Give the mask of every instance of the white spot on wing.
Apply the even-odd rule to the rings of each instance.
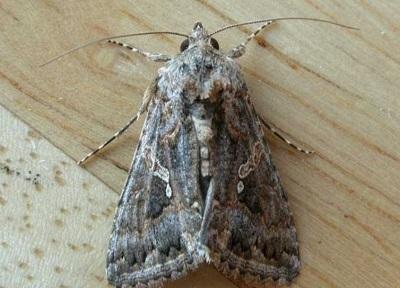
[[[242,181],[239,181],[237,185],[237,191],[239,195],[244,189],[244,185]]]
[[[172,194],[172,190],[168,182],[166,190],[166,196],[169,198],[171,198]]]
[[[158,177],[162,180],[167,183],[166,192],[166,196],[169,198],[171,198],[172,194],[172,190],[170,185],[169,183],[169,179],[170,175],[168,169],[161,165],[158,160],[156,160],[153,174]]]

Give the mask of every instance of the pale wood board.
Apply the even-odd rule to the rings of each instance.
[[[102,216],[101,212],[115,204],[126,177],[142,123],[138,123],[123,137],[83,169],[73,165],[72,159],[77,160],[118,130],[139,107],[143,92],[159,66],[109,45],[94,45],[43,68],[37,66],[56,55],[80,44],[101,37],[129,32],[155,30],[174,30],[188,33],[196,21],[201,20],[210,31],[227,24],[263,17],[304,16],[323,18],[359,27],[361,31],[346,30],[324,24],[291,21],[278,23],[262,34],[248,48],[247,53],[240,61],[257,110],[292,138],[317,152],[314,156],[306,156],[295,152],[271,135],[267,135],[284,185],[288,193],[299,234],[303,264],[302,273],[292,287],[399,287],[400,281],[396,274],[400,269],[400,149],[400,85],[398,80],[400,75],[400,1],[258,1],[244,2],[210,1],[48,1],[1,1],[0,6],[0,103],[16,116],[1,110],[0,126],[1,162],[25,172],[41,173],[43,180],[43,192],[35,192],[35,185],[20,177],[0,173],[1,195],[1,244],[0,250],[1,268],[0,285],[8,287],[106,287],[104,277],[104,256],[113,215]],[[127,41],[148,50],[177,54],[181,38],[158,36],[131,39]],[[214,287],[229,287],[233,285],[208,267],[169,287],[204,286],[215,280]],[[246,27],[225,32],[216,37],[224,50],[243,40],[254,27]],[[39,133],[40,140],[35,138],[38,159],[47,161],[49,170],[29,155],[32,144],[25,140],[28,129],[15,118],[20,118]],[[65,185],[56,185],[54,165],[61,171]],[[89,179],[92,186],[86,192],[81,185]],[[61,240],[58,245],[51,245],[52,238]],[[97,220],[90,221],[90,213],[96,214]],[[62,273],[57,273],[54,267],[62,267]],[[69,213],[62,214],[60,208],[66,208]],[[81,211],[72,208],[81,203]],[[77,246],[77,252],[68,243]]]

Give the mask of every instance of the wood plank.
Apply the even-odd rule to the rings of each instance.
[[[223,25],[256,18],[290,16],[305,16],[322,18],[360,27],[362,31],[350,31],[323,24],[296,21],[281,22],[262,34],[249,47],[245,56],[240,61],[257,109],[266,118],[284,131],[292,138],[318,152],[310,157],[295,152],[268,134],[278,168],[292,204],[302,246],[303,270],[294,287],[396,287],[400,284],[394,273],[400,268],[400,210],[400,151],[400,102],[399,93],[400,57],[398,53],[400,46],[400,4],[395,1],[348,1],[344,3],[332,1],[259,1],[228,3],[224,1],[141,1],[118,3],[102,0],[73,1],[3,1],[0,5],[0,104],[22,119],[68,156],[77,160],[110,136],[138,109],[144,91],[159,66],[109,45],[97,45],[85,49],[43,68],[37,66],[56,55],[88,40],[121,33],[152,30],[175,30],[189,33],[194,22],[201,20],[211,31]],[[114,191],[116,199],[125,179],[141,126],[142,121],[98,158],[84,167]],[[127,42],[149,50],[177,54],[181,38],[158,36],[131,39]],[[243,40],[253,27],[222,32],[217,38],[224,50]],[[98,233],[104,232],[103,241],[107,238],[109,223],[101,223]],[[14,223],[18,228],[26,224],[17,216]],[[77,221],[73,229],[84,230],[84,223]],[[45,201],[41,206],[51,212],[51,201]],[[35,235],[39,235],[47,227],[38,225]],[[20,131],[7,129],[1,122],[9,136]],[[18,159],[12,153],[1,158]],[[68,170],[74,175],[72,163]],[[2,209],[11,215],[12,210]],[[17,196],[13,201],[23,200]]]

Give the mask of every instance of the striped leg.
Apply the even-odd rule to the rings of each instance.
[[[121,47],[125,48],[131,51],[139,54],[155,62],[166,62],[170,60],[171,58],[170,56],[158,53],[153,53],[147,52],[138,48],[134,47],[124,43],[112,40],[108,40],[108,43],[120,46]]]
[[[275,22],[273,21],[267,21],[262,25],[254,32],[249,36],[248,36],[246,40],[237,46],[233,48],[227,53],[229,57],[234,58],[238,58],[244,55],[245,54],[246,46],[250,41],[254,38],[265,28]]]
[[[83,158],[79,161],[77,163],[78,165],[82,165],[84,163],[90,158],[92,157],[99,152],[116,139],[126,131],[135,121],[139,119],[140,115],[147,110],[148,105],[152,98],[153,94],[152,86],[150,85],[146,90],[146,91],[143,98],[142,104],[138,112],[127,122],[123,128],[118,131],[109,139],[101,145],[96,149],[88,154]]]
[[[307,150],[300,147],[294,144],[283,136],[274,128],[269,124],[260,116],[258,114],[258,117],[263,125],[267,128],[275,135],[280,139],[287,143],[289,146],[305,154],[312,154],[315,152],[313,151]]]
[[[135,116],[130,119],[124,127],[117,132],[108,140],[101,145],[99,147],[88,154],[83,158],[79,161],[76,163],[81,166],[84,163],[90,158],[92,157],[99,152],[109,144],[116,139],[122,134],[139,118],[140,114],[141,113],[137,113]]]

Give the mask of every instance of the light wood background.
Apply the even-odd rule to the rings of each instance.
[[[361,31],[347,30],[325,24],[296,21],[281,22],[262,34],[250,45],[245,56],[240,61],[256,107],[261,114],[297,142],[316,151],[316,155],[308,156],[295,152],[271,135],[267,134],[284,186],[288,192],[300,239],[303,269],[292,287],[400,287],[399,273],[400,269],[400,52],[400,1],[250,1],[108,1],[104,0],[70,1],[23,1],[5,0],[0,3],[0,148],[0,287],[107,287],[104,272],[105,252],[115,206],[124,183],[141,127],[142,122],[138,123],[120,140],[82,169],[73,163],[96,147],[121,127],[138,108],[144,90],[160,66],[105,44],[95,45],[40,69],[38,65],[75,46],[100,37],[130,32],[154,30],[174,30],[187,33],[198,19],[212,31],[224,25],[257,18],[291,16],[317,17],[360,27]],[[167,285],[167,287],[235,287],[209,266],[204,266],[184,279]],[[167,36],[133,38],[128,42],[149,50],[173,54],[177,53],[181,39]],[[223,49],[227,49],[243,40],[254,27],[245,27],[224,32],[217,37]]]

